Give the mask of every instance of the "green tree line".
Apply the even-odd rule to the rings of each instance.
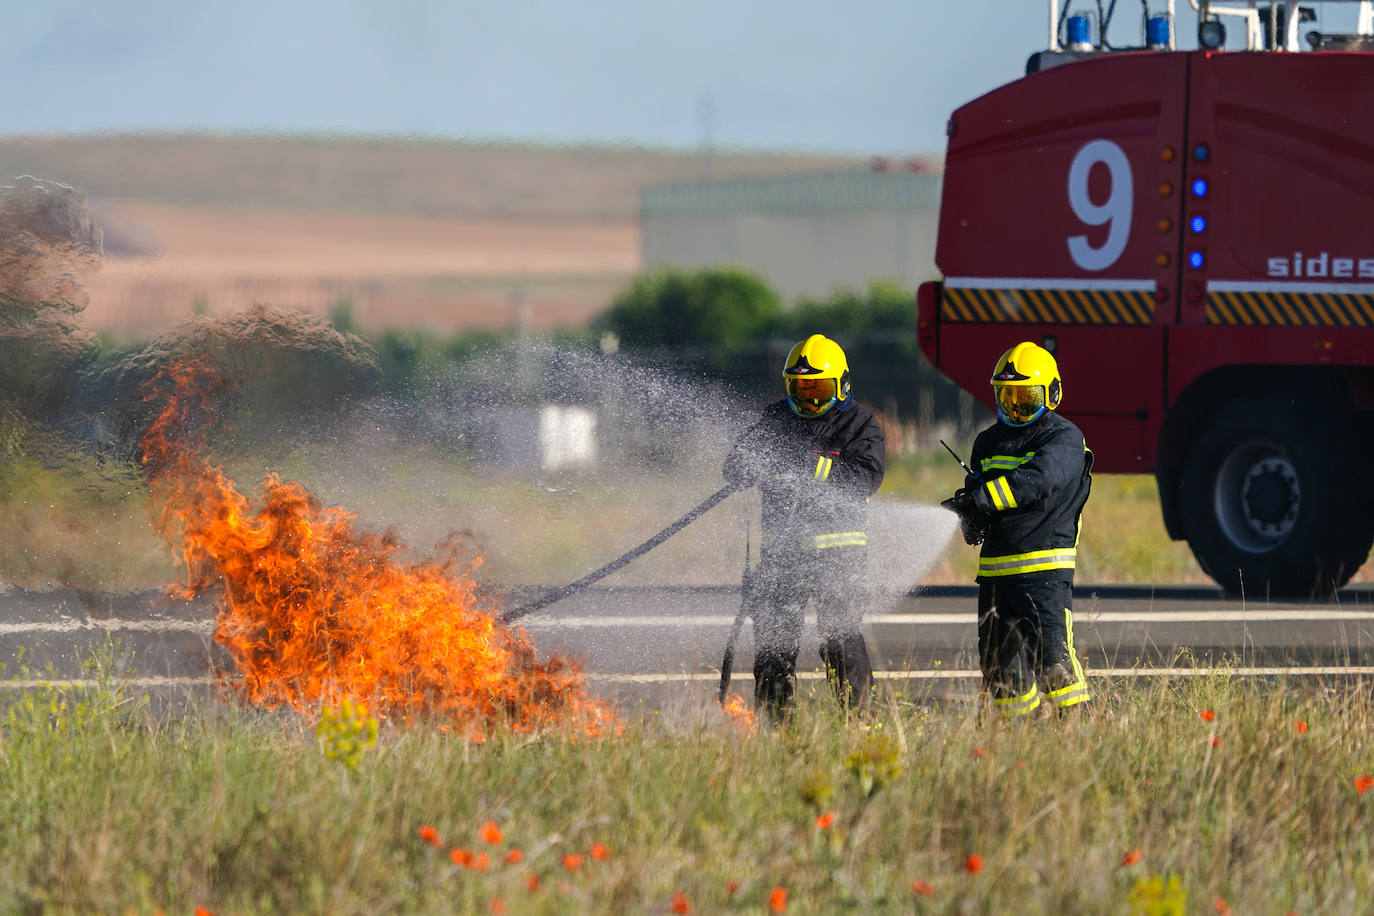
[[[636,277],[591,328],[600,335],[612,334],[627,354],[653,362],[676,363],[718,378],[746,392],[779,393],[783,360],[793,344],[815,332],[836,340],[846,350],[857,397],[898,415],[915,419],[923,390],[930,408],[943,415],[953,413],[958,392],[923,356],[917,342],[917,312],[915,291],[891,282],[875,281],[865,290],[840,290],[823,299],[803,299],[788,309],[777,293],[758,277],[741,269],[719,268],[694,271],[664,269]]]

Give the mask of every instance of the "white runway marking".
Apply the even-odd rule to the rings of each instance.
[[[1313,609],[1264,609],[1260,610],[1178,611],[1127,611],[1075,612],[1076,622],[1087,625],[1139,623],[1229,623],[1328,621],[1374,621],[1374,611]],[[215,620],[97,618],[61,620],[25,623],[0,623],[0,635],[32,633],[72,633],[86,630],[214,633]],[[707,615],[531,617],[518,622],[532,629],[558,630],[669,627],[729,627],[733,621],[733,615]],[[894,613],[865,615],[864,623],[908,626],[973,625],[976,615],[971,611],[966,613]],[[807,622],[815,624],[815,615],[807,615]]]
[[[1374,611],[1307,609],[1270,610],[1248,611],[1125,611],[1075,612],[1075,622],[1087,625],[1129,623],[1217,623],[1279,621],[1374,621]],[[735,618],[726,615],[642,616],[529,618],[523,622],[526,627],[551,630],[679,626],[729,626]],[[975,611],[964,613],[897,613],[864,615],[865,624],[936,625],[971,625],[975,623]],[[807,615],[807,622],[815,623],[815,615]]]
[[[1091,678],[1207,677],[1259,677],[1374,676],[1374,666],[1325,666],[1303,667],[1271,666],[1240,666],[1209,668],[1112,668],[1088,671],[1087,676]],[[218,678],[211,676],[197,677],[142,677],[104,681],[89,679],[26,679],[0,680],[0,689],[75,688],[93,688],[102,685],[125,688],[182,687],[219,687]],[[631,685],[678,684],[701,682],[717,685],[720,679],[718,671],[674,674],[587,674],[588,682]],[[877,679],[934,681],[977,680],[981,678],[979,671],[966,669],[936,669],[901,671],[874,671]],[[821,680],[825,675],[820,671],[797,672],[798,680]],[[751,673],[743,672],[732,676],[732,682],[753,681]]]
[[[87,630],[162,632],[193,632],[209,634],[215,630],[215,620],[192,621],[184,620],[98,618],[84,619],[69,618],[64,620],[35,623],[18,623],[0,624],[0,635],[31,633],[69,633]]]
[[[1086,671],[1088,678],[1202,677],[1215,676],[1242,676],[1261,677],[1326,675],[1335,676],[1374,675],[1374,666],[1335,666],[1289,667],[1242,666],[1209,668],[1112,668]],[[587,674],[588,681],[619,683],[709,682],[719,684],[719,673],[685,673],[679,675]],[[980,671],[965,669],[935,669],[902,671],[876,671],[872,673],[876,679],[941,681],[946,680],[981,679]],[[823,671],[804,671],[796,673],[799,680],[820,680],[826,676]],[[732,681],[753,679],[750,673],[744,672],[732,677]]]

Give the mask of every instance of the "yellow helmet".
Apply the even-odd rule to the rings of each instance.
[[[1009,426],[1024,426],[1039,418],[1046,409],[1055,410],[1062,400],[1062,384],[1056,362],[1051,353],[1033,342],[1022,342],[1008,350],[998,359],[991,378],[999,418]]]
[[[795,414],[804,418],[818,417],[850,396],[850,374],[845,353],[837,343],[820,334],[813,334],[793,347],[787,357],[782,375],[789,406]]]

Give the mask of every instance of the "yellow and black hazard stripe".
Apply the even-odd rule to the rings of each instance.
[[[1207,323],[1219,325],[1266,325],[1374,327],[1374,296],[1331,292],[1255,291],[1208,290],[1206,306]]]
[[[1102,289],[1051,289],[947,287],[943,289],[941,320],[955,322],[991,322],[1136,325],[1150,324],[1154,318],[1155,301],[1149,290]]]

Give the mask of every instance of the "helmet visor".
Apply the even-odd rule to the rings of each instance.
[[[1036,419],[1045,408],[1045,393],[1043,385],[994,385],[998,411],[1004,420],[1012,425],[1023,425]]]
[[[789,377],[784,380],[786,393],[795,411],[802,415],[815,416],[825,412],[832,406],[837,396],[837,384],[834,378],[806,377]]]

